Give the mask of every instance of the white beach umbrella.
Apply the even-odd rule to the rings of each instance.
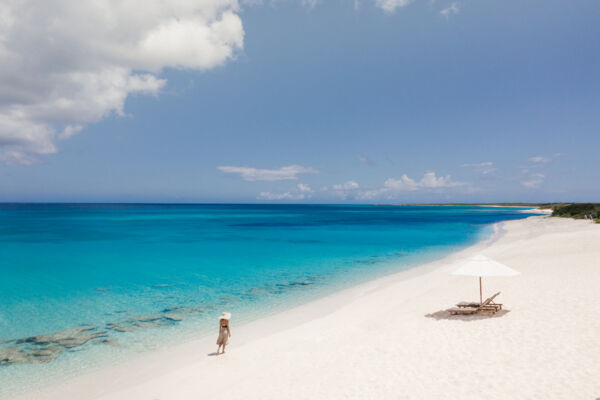
[[[482,302],[482,277],[490,277],[494,276],[499,277],[508,277],[518,275],[521,273],[505,265],[480,254],[481,255],[476,255],[470,258],[465,262],[456,270],[451,274],[456,275],[476,276],[479,277],[480,293],[480,305]]]

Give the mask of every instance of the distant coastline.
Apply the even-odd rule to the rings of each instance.
[[[516,207],[521,208],[525,207],[538,208],[551,205],[555,203],[405,203],[401,204],[392,204],[398,206],[465,206],[500,207]]]
[[[526,208],[534,208],[537,210],[543,211],[549,214],[553,217],[559,217],[579,219],[588,219],[600,224],[600,203],[428,203],[424,204],[408,203],[406,204],[393,204],[396,206],[458,206],[481,207],[503,207]]]

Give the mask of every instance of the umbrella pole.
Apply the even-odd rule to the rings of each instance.
[[[482,279],[480,275],[479,279],[480,291],[480,306],[482,303]]]

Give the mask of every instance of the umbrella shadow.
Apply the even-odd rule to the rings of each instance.
[[[494,318],[500,318],[504,316],[511,311],[503,309],[493,314],[480,313],[468,315],[451,315],[448,311],[444,310],[440,310],[433,313],[425,314],[425,317],[430,318],[437,320],[456,320],[468,322],[469,321],[473,321]]]

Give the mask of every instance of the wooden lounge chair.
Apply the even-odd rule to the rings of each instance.
[[[501,305],[495,304],[497,303],[492,304],[494,298],[500,294],[500,291],[489,298],[479,305],[472,307],[463,306],[453,307],[447,310],[450,314],[455,315],[469,315],[479,313],[486,313],[491,315],[495,313],[501,309]],[[500,305],[500,308],[496,307]]]
[[[456,304],[457,307],[466,308],[476,308],[480,307],[480,303],[478,302],[464,302],[464,301]],[[495,294],[489,299],[485,299],[487,300],[491,300],[487,306],[485,307],[493,307],[497,309],[497,311],[502,310],[502,304],[500,303],[495,303],[493,299],[501,293],[499,292]]]

